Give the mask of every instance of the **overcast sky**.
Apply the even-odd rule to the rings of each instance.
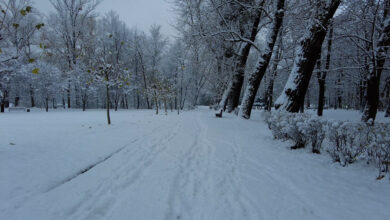
[[[167,0],[102,0],[101,4],[98,6],[97,11],[101,15],[111,10],[113,10],[119,13],[121,19],[130,27],[136,27],[143,31],[149,31],[149,27],[154,24],[158,24],[162,26],[162,31],[165,35],[169,36],[173,35],[175,31],[170,24],[174,24],[174,14],[170,5]],[[33,0],[35,6],[42,12],[46,14],[50,11],[52,11],[52,7],[49,0]]]

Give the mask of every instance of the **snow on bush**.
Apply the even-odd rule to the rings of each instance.
[[[311,143],[312,153],[320,153],[324,139],[327,139],[327,145],[323,147],[330,155],[335,162],[339,162],[341,165],[346,166],[359,160],[364,160],[375,164],[379,170],[379,175],[382,172],[388,172],[388,167],[390,164],[390,123],[370,123],[326,120],[309,114],[299,113],[289,113],[281,111],[265,114],[265,119],[275,139],[286,140],[292,140],[295,144],[292,149],[302,148]]]
[[[390,123],[379,123],[374,125],[373,125],[369,132],[370,140],[371,140],[367,152],[368,157],[371,162],[375,163],[379,170],[379,177],[382,172],[388,172],[390,163]]]
[[[344,166],[345,166],[354,162],[360,157],[363,158],[366,156],[362,153],[366,152],[370,143],[370,137],[369,132],[370,128],[364,123],[349,122],[339,121],[329,121],[327,128],[327,138],[330,144],[327,148],[327,150],[330,154],[332,158],[335,162],[340,162]]]
[[[303,148],[310,142],[312,146],[312,151],[315,153],[319,153],[325,136],[324,130],[322,125],[323,121],[317,117],[307,114],[295,114],[278,111],[268,115],[266,118],[267,123],[275,139],[288,140],[293,141],[295,145],[291,147],[292,149]]]

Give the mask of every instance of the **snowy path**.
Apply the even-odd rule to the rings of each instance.
[[[88,125],[92,123],[94,128],[64,132],[75,124],[66,125],[64,130],[53,130],[50,137],[43,143],[33,143],[31,137],[20,138],[24,133],[16,134],[17,126],[33,126],[33,123],[26,125],[29,114],[20,122],[15,118],[23,115],[10,115],[10,118],[0,117],[0,123],[17,122],[15,128],[10,124],[8,130],[0,130],[0,138],[4,137],[6,146],[0,145],[0,219],[37,219],[41,220],[62,219],[80,220],[89,219],[143,219],[148,220],[211,219],[390,219],[390,185],[388,180],[375,181],[375,173],[370,168],[360,164],[346,168],[331,163],[328,157],[321,155],[313,155],[305,151],[293,151],[287,150],[288,143],[274,141],[265,125],[259,120],[244,121],[231,116],[221,119],[216,119],[209,110],[203,108],[192,112],[186,112],[181,115],[155,116],[150,111],[114,113],[114,125],[110,128],[93,124],[94,116],[81,123]],[[76,147],[72,147],[61,142],[56,150],[44,150],[55,147],[56,139],[55,134],[73,137],[77,132],[77,140],[72,140]],[[52,113],[52,115],[61,114],[69,120],[73,120],[71,115],[83,114],[79,112]],[[96,147],[96,152],[76,146],[81,145]],[[24,173],[27,168],[20,164],[36,167],[29,170],[30,174]],[[35,144],[40,144],[39,153],[31,149]],[[26,128],[25,135],[35,131]],[[12,141],[17,142],[14,147],[7,144]],[[102,112],[96,111],[96,117],[101,117]],[[63,157],[52,158],[61,153]],[[46,130],[42,128],[46,135],[51,129]],[[34,176],[38,179],[32,182]]]

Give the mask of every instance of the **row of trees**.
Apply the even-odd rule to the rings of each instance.
[[[176,26],[179,35],[171,39],[162,35],[160,26],[152,26],[147,34],[127,27],[114,11],[101,16],[94,13],[99,1],[93,0],[49,0],[55,11],[45,16],[25,0],[2,0],[0,5],[2,10],[0,48],[0,91],[2,110],[10,101],[16,105],[43,106],[48,110],[51,105],[72,108],[106,108],[108,113],[111,108],[155,108],[157,113],[159,109],[181,109],[199,104],[218,104],[219,108],[232,112],[241,104],[239,115],[249,119],[253,105],[259,97],[265,102],[268,110],[273,106],[292,112],[302,111],[306,107],[317,107],[319,116],[326,107],[354,109],[361,109],[364,121],[375,120],[377,110],[390,110],[390,79],[385,61],[390,40],[390,29],[389,16],[390,0],[276,0],[173,0],[173,6],[177,14]]]
[[[266,104],[266,109],[271,109],[275,95],[280,95],[274,106],[291,112],[299,112],[305,107],[318,107],[318,114],[322,115],[323,107],[358,109],[363,112],[362,121],[375,120],[377,109],[389,109],[389,77],[385,63],[389,43],[389,0],[320,0],[316,1],[304,0],[280,0],[276,1],[264,0],[199,0],[195,1],[177,0],[176,4],[180,10],[183,32],[209,47],[209,53],[213,55],[217,67],[215,71],[222,70],[226,75],[218,80],[225,88],[218,108],[232,112],[241,102],[240,115],[245,118],[249,118],[256,97],[262,97]]]
[[[55,10],[45,16],[27,0],[2,0],[0,4],[2,13],[0,47],[0,85],[1,111],[11,103],[17,105],[45,107],[48,112],[49,107],[78,108],[107,108],[108,123],[110,124],[109,110],[121,108],[155,108],[157,113],[161,108],[179,111],[184,108],[196,105],[200,99],[213,64],[205,53],[205,46],[197,44],[191,39],[175,39],[171,41],[161,33],[161,26],[153,25],[148,33],[129,28],[120,19],[118,14],[112,11],[102,16],[94,12],[100,1],[92,0],[49,0]]]

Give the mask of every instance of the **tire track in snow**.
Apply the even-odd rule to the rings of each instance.
[[[196,126],[194,139],[188,148],[179,158],[181,159],[178,171],[174,177],[168,198],[168,209],[165,218],[166,220],[185,219],[205,219],[212,213],[212,207],[208,210],[204,210],[204,207],[207,207],[212,200],[211,192],[213,192],[210,180],[211,176],[210,174],[211,160],[213,153],[211,146],[205,142],[204,135],[206,133],[207,127],[202,126],[200,122],[199,113],[196,119]]]
[[[222,169],[225,171],[223,176],[217,184],[218,194],[218,200],[224,202],[218,206],[217,212],[221,212],[222,215],[225,216],[227,211],[232,212],[228,216],[232,219],[263,219],[260,211],[258,207],[245,189],[245,187],[242,183],[241,172],[239,166],[241,154],[241,150],[237,143],[237,138],[235,134],[233,136],[233,140],[229,140],[233,143],[228,143],[225,145],[231,147],[231,159],[227,161],[225,165]],[[222,206],[224,205],[228,207]]]
[[[82,169],[75,174],[61,181],[53,186],[49,187],[44,193],[48,193],[53,190],[54,190],[59,187],[60,187],[64,184],[65,184],[82,175],[86,173],[97,166],[98,165],[106,161],[122,151],[127,147],[132,144],[138,141],[138,137],[130,142],[124,145],[117,150],[100,160]]]
[[[140,143],[142,147],[138,147],[134,150],[129,149],[119,152],[120,154],[116,155],[116,165],[114,170],[110,165],[112,173],[109,173],[104,179],[100,180],[97,186],[89,190],[79,202],[65,212],[63,216],[69,216],[69,219],[89,219],[106,218],[110,211],[121,197],[120,193],[126,190],[137,182],[145,173],[157,156],[167,148],[166,144],[176,136],[179,129],[179,123],[176,123],[173,129],[169,130],[168,134],[161,132],[161,136],[158,138],[154,138],[150,141],[146,139]]]
[[[266,165],[252,159],[248,159],[251,157],[247,157],[248,161],[261,168],[262,173],[261,173],[264,180],[259,180],[259,177],[249,177],[254,178],[260,181],[266,180],[268,183],[268,185],[272,185],[278,188],[280,194],[294,198],[295,204],[299,206],[292,209],[297,211],[299,207],[303,207],[303,211],[313,213],[318,213],[316,208],[312,205],[312,201],[309,200],[304,196],[305,192],[302,188],[293,183],[289,177],[288,179],[288,174],[284,172],[282,168],[273,168],[271,163]]]

